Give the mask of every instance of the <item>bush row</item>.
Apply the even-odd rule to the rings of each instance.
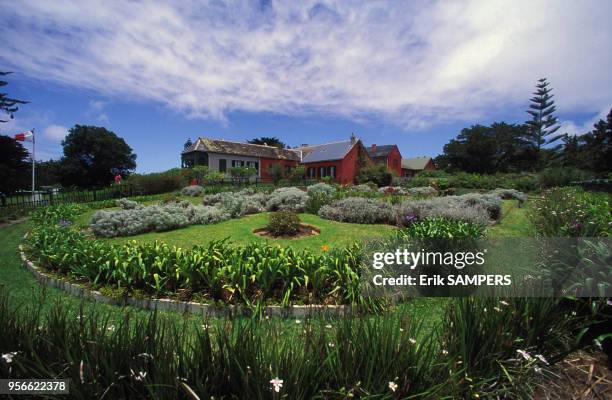
[[[400,226],[406,226],[416,221],[426,218],[439,217],[454,220],[460,220],[479,225],[485,225],[491,220],[498,220],[501,215],[501,199],[513,198],[524,202],[524,194],[513,190],[500,189],[492,192],[483,194],[477,193],[470,193],[459,196],[434,197],[430,199],[414,200],[405,201],[395,205],[378,200],[355,197],[351,197],[339,200],[320,208],[318,215],[323,218],[343,222],[359,223],[364,224],[371,223],[396,224]]]

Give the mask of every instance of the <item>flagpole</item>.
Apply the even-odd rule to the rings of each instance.
[[[32,194],[34,200],[35,198],[35,133],[33,128],[32,131],[32,144],[33,142],[32,149]]]

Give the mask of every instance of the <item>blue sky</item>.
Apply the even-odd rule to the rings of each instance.
[[[473,2],[307,2],[181,2],[177,4],[149,2],[52,2],[27,1],[4,3],[0,23],[0,35],[5,43],[0,49],[0,70],[12,70],[7,91],[13,96],[29,100],[10,123],[0,125],[0,135],[35,128],[38,134],[37,159],[58,158],[61,154],[61,140],[69,127],[79,123],[105,126],[125,139],[138,155],[138,172],[160,171],[180,165],[179,153],[187,137],[208,136],[236,140],[275,135],[290,145],[346,139],[353,132],[368,144],[398,144],[403,156],[439,155],[443,145],[464,127],[494,121],[523,122],[534,83],[538,77],[547,76],[553,85],[563,132],[582,134],[612,107],[611,41],[612,29],[607,19],[612,12],[612,3],[599,1]]]

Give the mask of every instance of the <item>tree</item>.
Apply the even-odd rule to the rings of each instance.
[[[105,186],[111,183],[115,174],[128,175],[136,168],[136,156],[122,138],[102,127],[79,125],[75,125],[62,142],[63,152],[61,175],[61,181],[64,186],[93,187]]]
[[[388,170],[386,165],[382,164],[373,164],[364,167],[360,169],[358,174],[356,178],[357,183],[362,184],[372,182],[377,184],[377,186],[382,187],[390,185],[393,177],[391,173]]]
[[[0,192],[7,194],[14,192],[15,190],[25,188],[29,181],[29,177],[31,172],[31,168],[28,162],[29,157],[29,153],[19,142],[8,136],[0,135],[0,175],[3,179],[0,179]]]
[[[282,149],[286,148],[286,145],[276,137],[261,137],[259,138],[255,138],[248,141],[248,143],[253,144],[272,146],[277,147]]]
[[[496,122],[490,126],[476,125],[463,129],[457,137],[444,146],[444,154],[436,158],[436,162],[439,167],[450,170],[458,170],[477,173],[489,173],[515,171],[520,171],[531,168],[531,163],[533,159],[530,155],[529,143],[526,138],[528,134],[528,127],[524,125],[508,124],[504,122]]]
[[[184,144],[184,148],[185,150],[191,146],[193,145],[193,144],[190,138],[188,138],[186,142]]]
[[[0,92],[0,112],[8,114],[9,118],[13,119],[13,115],[18,109],[18,104],[26,104],[27,101],[20,100],[9,97],[7,93]],[[5,81],[0,79],[0,88],[9,84]],[[6,72],[0,71],[0,76],[6,76],[12,72]],[[0,119],[0,123],[8,122],[6,120]]]
[[[606,121],[601,120],[594,125],[594,129],[590,132],[581,136],[580,139],[582,143],[581,150],[581,154],[584,166],[589,169],[596,172],[608,172],[612,171],[612,108],[607,116]]]
[[[539,167],[542,165],[542,156],[541,149],[545,146],[553,143],[560,139],[563,135],[553,135],[560,127],[557,123],[557,118],[552,114],[557,110],[551,92],[553,88],[550,88],[546,78],[538,79],[534,96],[530,99],[531,103],[527,112],[533,118],[525,123],[530,126],[529,137],[535,152],[536,159]]]
[[[281,164],[279,163],[275,163],[271,165],[270,165],[267,172],[270,177],[271,178],[274,185],[276,185],[284,178],[285,174],[285,170]]]

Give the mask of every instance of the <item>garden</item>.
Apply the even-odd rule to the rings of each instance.
[[[0,278],[0,321],[6,334],[0,337],[1,377],[70,378],[72,396],[79,398],[389,398],[529,398],[547,395],[567,355],[609,345],[611,335],[606,329],[612,306],[607,298],[561,296],[553,298],[493,297],[419,297],[397,300],[369,296],[363,289],[363,267],[371,241],[432,238],[581,237],[609,237],[612,229],[610,194],[571,187],[542,188],[525,177],[507,175],[499,179],[425,173],[409,181],[394,180],[391,186],[316,184],[305,186],[187,186],[174,192],[80,204],[71,203],[37,208],[24,223],[4,227],[0,257],[6,266]],[[138,309],[125,304],[126,298],[159,299],[206,304],[219,308],[240,305],[242,312],[225,317]],[[96,303],[39,285],[21,265],[16,246],[46,275],[107,296],[123,306]],[[321,306],[344,312],[314,312],[306,316],[271,316],[269,306],[288,310],[298,306]],[[592,250],[600,257],[609,257],[609,247]]]

